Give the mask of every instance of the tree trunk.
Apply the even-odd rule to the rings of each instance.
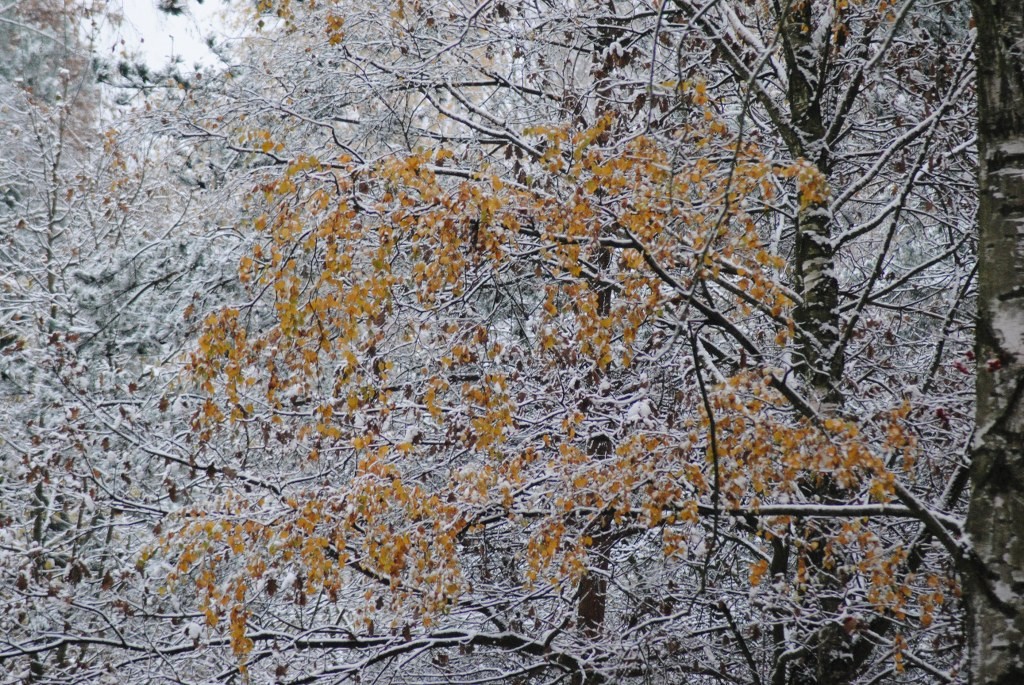
[[[838,285],[835,273],[831,227],[832,219],[828,198],[819,198],[801,207],[797,217],[794,266],[795,285],[803,300],[793,313],[798,325],[799,356],[796,366],[814,392],[816,401],[831,409],[842,403],[837,383],[843,372],[838,313]],[[796,0],[787,5],[788,11],[780,17],[781,29],[789,83],[788,94],[791,121],[799,139],[789,142],[791,155],[808,159],[826,179],[831,169],[821,103],[822,92],[817,79],[826,57],[817,52],[811,38],[814,20],[808,0]]]
[[[796,218],[795,247],[792,265],[794,284],[802,299],[793,313],[797,328],[797,348],[793,366],[804,381],[804,388],[819,411],[825,415],[832,415],[844,404],[840,388],[844,367],[841,339],[841,322],[838,311],[839,296],[832,231],[833,218],[827,190],[823,188],[820,195],[805,203],[802,197]],[[832,168],[822,104],[823,87],[819,82],[828,67],[828,51],[816,46],[812,37],[815,21],[810,0],[793,0],[785,5],[779,18],[788,83],[789,115],[796,137],[787,142],[791,155],[811,162],[824,180],[829,178]],[[772,681],[796,685],[844,685],[851,682],[854,676],[853,657],[840,631],[830,623],[811,635],[801,654],[787,663],[783,654],[785,630],[775,636],[775,670]],[[819,542],[819,551],[808,555],[807,560],[819,573],[820,584],[818,591],[829,596],[821,605],[830,614],[837,614],[841,607],[839,585],[824,567],[825,540],[836,535],[832,525],[824,523],[816,530],[808,530],[809,539]],[[823,475],[801,485],[809,498],[842,499],[843,495],[828,476]],[[776,547],[772,564],[785,570],[792,551]]]
[[[977,413],[971,477],[972,487],[967,525],[977,562],[965,570],[972,681],[975,685],[1010,685],[1024,683],[1024,534],[1024,384],[1024,0],[974,0],[974,12],[978,32],[977,55],[979,110],[979,296],[976,349],[977,361]]]

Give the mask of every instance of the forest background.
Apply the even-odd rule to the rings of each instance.
[[[0,555],[0,673],[6,683],[749,683],[753,684],[1018,683],[1024,675],[1024,493],[1018,384],[1024,352],[1019,299],[1022,60],[1024,6],[941,0],[404,1],[266,0],[225,4],[234,38],[211,38],[216,64],[151,67],[124,50],[101,47],[118,15],[101,0],[15,0],[0,6]]]

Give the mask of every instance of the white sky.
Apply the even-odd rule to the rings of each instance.
[[[210,65],[216,59],[206,46],[205,39],[209,34],[223,32],[224,22],[222,18],[225,8],[222,0],[205,0],[202,4],[188,0],[184,14],[174,16],[161,12],[157,8],[158,0],[112,0],[112,6],[123,14],[124,21],[118,32],[127,50],[140,52],[149,66],[155,68],[165,65],[173,56],[182,57],[184,67],[190,67],[197,62]]]

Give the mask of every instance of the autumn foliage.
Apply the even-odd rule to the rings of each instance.
[[[491,646],[476,631],[510,632],[545,644],[547,667],[555,668],[592,634],[585,602],[602,602],[600,631],[625,642],[625,654],[656,644],[651,663],[672,662],[686,617],[682,589],[724,582],[759,599],[743,612],[784,599],[793,615],[824,601],[813,588],[829,585],[821,576],[842,575],[847,611],[906,619],[909,610],[926,626],[944,601],[945,578],[898,578],[909,549],[881,538],[868,519],[835,506],[841,526],[822,528],[800,510],[815,503],[893,504],[893,480],[913,471],[917,442],[904,425],[912,407],[900,400],[867,417],[821,414],[783,362],[797,335],[785,256],[772,246],[758,217],[782,195],[802,208],[827,202],[832,193],[826,178],[805,158],[779,164],[720,116],[703,77],[660,83],[661,92],[683,104],[683,117],[654,136],[636,133],[611,111],[587,128],[559,122],[525,128],[497,159],[451,144],[407,151],[368,164],[345,153],[330,158],[296,155],[252,189],[252,249],[238,265],[245,301],[208,315],[186,373],[206,397],[191,421],[198,450],[236,451],[220,495],[184,510],[162,548],[180,555],[171,581],[196,583],[209,628],[229,625],[232,647],[244,665],[256,646],[250,634],[281,629],[280,602],[336,608],[312,616],[311,630],[341,631],[357,647],[433,639],[455,629],[454,643]],[[587,574],[645,578],[652,584],[581,596]],[[644,669],[631,655],[615,665],[600,651],[589,666],[573,655],[576,669],[628,673]],[[285,154],[270,130],[242,130],[264,153]],[[790,549],[789,573],[770,572],[771,549],[782,539]],[[322,623],[337,612],[345,618],[338,627]]]
[[[150,650],[125,638],[103,638],[149,664],[186,664],[195,680],[236,677],[256,682],[573,683],[677,682],[793,685],[962,680],[958,561],[965,469],[958,456],[969,427],[968,321],[973,287],[969,46],[952,4],[833,2],[426,2],[334,2],[259,2],[223,72],[181,78],[141,116],[186,153],[208,203],[192,220],[229,267],[217,284],[178,295],[186,342],[165,355],[167,385],[152,391],[147,417],[117,434],[164,468],[137,500],[149,537],[116,589],[148,579],[124,615],[170,627]],[[929,33],[950,32],[950,55],[937,55]]]

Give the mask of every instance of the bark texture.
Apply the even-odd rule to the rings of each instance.
[[[834,248],[832,240],[832,217],[827,197],[820,197],[801,207],[797,217],[794,263],[795,285],[803,300],[795,310],[801,359],[797,361],[797,369],[805,376],[816,395],[815,399],[832,409],[842,403],[837,381],[842,377],[843,367],[838,316],[839,289],[834,269]],[[821,103],[822,93],[819,74],[827,68],[828,46],[815,46],[812,39],[814,21],[809,0],[796,0],[788,4],[788,11],[780,18],[783,50],[787,68],[789,112],[796,138],[788,141],[791,155],[809,160],[825,179],[832,170]]]
[[[979,300],[977,330],[977,425],[972,458],[972,491],[967,524],[975,561],[965,573],[968,596],[968,625],[972,654],[971,674],[974,685],[1010,685],[1024,683],[1024,72],[1024,0],[975,0],[974,9],[978,35],[978,56],[980,195]]]
[[[817,409],[824,414],[833,414],[844,402],[839,387],[843,372],[843,355],[840,340],[839,289],[835,271],[835,255],[832,232],[833,219],[827,187],[815,196],[801,203],[796,219],[795,246],[792,265],[796,289],[802,299],[794,311],[798,344],[793,367],[803,378]],[[780,34],[788,81],[789,114],[793,133],[786,141],[792,155],[811,162],[824,183],[833,170],[822,103],[822,74],[827,72],[830,47],[827,43],[814,44],[813,33],[815,21],[810,0],[793,0],[784,6],[780,19]],[[794,655],[783,650],[785,631],[776,635],[774,682],[789,685],[846,685],[855,676],[855,662],[841,631],[828,624],[815,633],[804,649]],[[841,496],[829,478],[823,477],[801,484],[809,498],[830,500]],[[829,581],[830,574],[822,572],[822,604],[830,612],[837,612],[841,605],[838,584]],[[787,545],[775,547],[771,567],[785,569],[792,554]],[[824,524],[810,536],[819,542],[823,551],[827,539],[836,535],[829,524]],[[810,554],[808,560],[815,568],[823,570],[823,554]]]

